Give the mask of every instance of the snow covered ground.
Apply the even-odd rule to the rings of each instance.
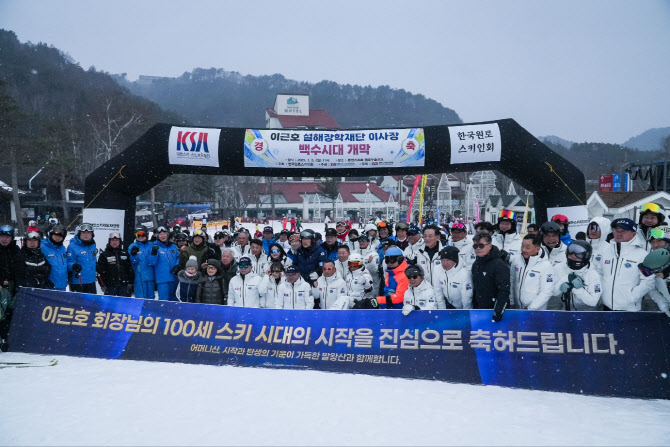
[[[303,371],[93,359],[58,356],[59,364],[53,367],[0,369],[0,445],[474,445],[668,445],[670,441],[670,402],[596,397],[426,381]],[[17,353],[0,354],[0,361],[46,360],[54,357]]]

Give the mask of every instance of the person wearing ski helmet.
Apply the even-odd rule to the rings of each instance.
[[[135,277],[134,283],[135,297],[153,299],[155,298],[155,272],[154,268],[149,262],[154,243],[149,240],[148,229],[144,226],[140,226],[135,229],[135,241],[128,248],[128,250]]]
[[[180,265],[180,252],[176,245],[169,240],[170,236],[170,232],[168,228],[164,226],[159,226],[155,232],[157,238],[151,250],[148,264],[154,268],[156,286],[159,300],[168,301],[176,301],[176,290],[178,286],[178,282],[177,273],[181,270]]]
[[[590,261],[592,267],[602,275],[602,253],[607,247],[609,243],[608,237],[611,233],[611,223],[609,219],[602,217],[594,217],[587,226],[586,235],[586,241],[590,243],[592,248],[592,257]]]
[[[638,268],[643,276],[653,278],[654,282],[654,287],[648,294],[660,311],[664,312],[670,318],[670,251],[666,248],[653,249],[647,256],[642,263],[638,264]]]
[[[554,266],[566,262],[566,248],[565,244],[561,243],[560,237],[562,232],[560,226],[554,222],[546,222],[540,226],[540,234],[542,237],[542,247],[548,255],[548,259]]]
[[[444,308],[451,309],[471,309],[473,291],[471,270],[466,267],[460,256],[459,249],[454,246],[444,247],[440,252],[441,269],[436,269],[436,285],[435,289],[438,294],[438,304],[444,304]]]
[[[196,229],[193,233],[191,241],[186,250],[180,251],[180,267],[183,269],[190,256],[195,256],[202,271],[204,272],[207,267],[207,259],[216,259],[215,251],[207,244],[207,234],[200,229]]]
[[[45,256],[40,249],[40,244],[42,237],[40,231],[28,231],[23,239],[23,245],[20,250],[19,260],[17,264],[17,282],[20,287],[25,287],[49,289],[54,288],[49,278],[51,266],[47,261]]]
[[[127,251],[123,249],[121,236],[119,232],[110,232],[106,248],[100,253],[97,264],[98,280],[103,294],[108,295],[127,297],[131,297],[134,289],[134,274],[130,257]]]
[[[647,251],[651,251],[651,246],[650,242],[651,238],[649,229],[658,227],[666,224],[665,219],[665,210],[663,206],[654,202],[650,202],[643,205],[640,210],[640,217],[638,222],[639,226],[637,232],[640,238],[645,242],[643,246]]]
[[[67,253],[64,245],[64,241],[67,234],[64,228],[60,225],[54,225],[49,230],[46,238],[42,240],[40,248],[51,268],[49,279],[53,285],[53,289],[62,291],[66,291],[68,280]]]
[[[554,295],[561,295],[565,310],[578,311],[587,311],[600,310],[602,289],[601,276],[591,264],[592,254],[592,247],[587,241],[574,240],[566,251],[567,258],[566,263],[555,266]]]
[[[30,220],[28,224],[28,226],[26,230],[26,233],[35,232],[40,232],[37,222],[34,220]]]
[[[404,251],[410,244],[408,237],[409,224],[405,222],[398,222],[395,227],[397,245],[400,249]]]
[[[335,230],[336,228],[338,242],[342,244],[347,244],[348,242],[349,226],[345,221],[339,221],[336,223]]]
[[[644,276],[637,267],[639,263],[643,262],[647,254],[644,248],[645,241],[637,236],[637,224],[629,218],[617,218],[612,223],[613,237],[603,254],[602,265],[603,269],[602,280],[602,302],[606,310],[640,311],[642,299],[654,286],[653,278]]]
[[[569,220],[567,216],[560,214],[555,214],[551,219],[551,221],[557,223],[561,229],[561,233],[560,237],[561,241],[564,245],[568,246],[572,243],[572,239],[568,229],[569,225]]]
[[[321,273],[324,262],[328,259],[326,253],[323,248],[315,244],[315,233],[311,230],[305,230],[300,233],[300,239],[301,245],[293,260],[293,264],[299,272],[308,285],[315,281]]]
[[[517,254],[521,251],[522,240],[521,236],[517,233],[517,228],[516,213],[510,210],[503,209],[499,212],[498,221],[498,233],[494,235],[493,242],[500,250],[503,250],[510,255],[510,258]]]
[[[93,225],[86,223],[82,223],[77,228],[75,237],[70,242],[67,248],[67,256],[69,276],[70,290],[76,292],[95,294],[97,293],[96,284],[97,274],[96,270],[97,262],[97,249],[94,237]]]
[[[357,301],[368,298],[373,299],[375,295],[373,288],[374,283],[371,276],[366,268],[365,262],[362,255],[358,253],[351,253],[347,261],[347,266],[350,273],[347,278],[347,295],[351,298],[353,302],[351,307],[355,306]]]
[[[439,300],[442,304],[438,304],[438,295],[428,280],[425,279],[425,274],[422,268],[418,265],[410,265],[404,272],[409,284],[404,296],[402,311],[403,316],[407,316],[412,312],[416,310],[433,310],[441,308],[445,308],[443,299]]]
[[[409,286],[410,285],[404,271],[408,268],[408,264],[404,257],[402,250],[394,246],[392,246],[385,251],[383,262],[385,263],[383,295],[376,298],[381,308],[387,308],[402,309],[404,300],[404,296]]]

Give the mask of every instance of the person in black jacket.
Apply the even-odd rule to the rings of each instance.
[[[504,310],[509,305],[510,285],[510,272],[509,265],[503,260],[501,251],[497,247],[492,245],[492,239],[490,234],[486,232],[478,232],[473,238],[473,247],[477,257],[472,268],[473,292],[473,307],[479,309],[493,309],[493,320],[498,321],[502,320]]]
[[[120,233],[116,232],[112,232],[109,236],[109,240],[105,249],[99,256],[97,263],[98,280],[102,290],[105,295],[110,295],[126,297],[130,297],[134,288],[134,274],[129,256],[126,250],[122,248]]]
[[[226,305],[223,283],[221,264],[219,261],[212,259],[208,259],[207,262],[206,275],[201,283],[199,283],[195,299],[195,303]]]
[[[47,260],[40,248],[41,234],[37,231],[29,231],[24,238],[23,247],[20,249],[18,261],[16,267],[16,278],[18,285],[22,287],[43,288],[53,288],[53,283],[48,279],[51,272],[51,265]]]
[[[9,225],[4,225],[0,227],[0,350],[5,351],[9,348],[6,342],[13,311],[13,300],[18,288],[16,276],[16,268],[19,263],[20,251],[14,239],[14,228]]]

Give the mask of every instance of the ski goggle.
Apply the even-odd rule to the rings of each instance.
[[[386,222],[382,221],[383,222],[379,222],[377,225],[378,228],[385,228],[389,225]]]
[[[145,231],[137,231],[135,234],[136,238],[145,237],[147,237],[147,232]]]
[[[280,252],[280,250],[278,249],[272,249],[271,248],[270,253],[275,254],[279,254]]]
[[[289,241],[299,241],[300,239],[300,235],[296,234],[292,234],[289,238]]]
[[[164,232],[167,233],[169,233],[169,231],[166,227],[162,226],[159,226],[156,230],[156,234]]]
[[[362,263],[359,261],[349,261],[348,263],[348,267],[351,268],[359,268]]]
[[[387,264],[395,263],[399,263],[402,262],[403,258],[403,256],[387,256],[383,258]]]
[[[86,223],[82,223],[79,227],[79,231],[84,231],[93,232],[93,226],[90,224]]]
[[[572,254],[577,256],[583,259],[586,254],[587,254],[587,250],[583,246],[576,244],[570,244],[567,249],[567,253],[568,255]]]
[[[202,230],[198,229],[193,232],[193,237],[197,236],[204,237],[204,233],[205,234]]]
[[[0,236],[13,236],[14,234],[14,229],[12,226],[8,225],[3,225],[5,226],[0,227]]]
[[[641,272],[643,276],[648,277],[660,272],[664,271],[665,269],[669,267],[669,265],[667,264],[658,268],[652,269],[647,267],[642,263],[641,263],[637,265],[640,272]]]
[[[59,228],[57,229],[52,229],[50,234],[52,235],[50,236],[59,236],[64,238],[65,236],[65,231]]]
[[[649,212],[656,213],[661,213],[661,209],[660,205],[652,202],[648,203],[645,203],[641,208],[641,213]]]
[[[26,240],[37,240],[41,239],[41,236],[39,232],[33,231],[31,231],[26,234]]]
[[[345,226],[346,228],[346,223],[342,221],[338,221],[336,224],[336,226]]]
[[[300,234],[300,238],[306,238],[310,239],[314,238],[314,234],[308,231],[302,231]]]
[[[515,212],[508,210],[507,210],[504,209],[499,212],[498,219],[506,219],[515,220]]]
[[[453,225],[451,229],[453,231],[451,232],[456,231],[467,231],[467,230],[464,224],[460,223],[456,223],[454,224]]]
[[[653,239],[661,239],[665,238],[665,233],[664,228],[666,227],[659,227],[655,228],[651,228],[650,231],[650,237]]]
[[[600,231],[600,227],[597,223],[593,222],[591,223],[590,223],[588,227],[588,231]]]
[[[409,225],[406,223],[402,222],[397,224],[396,225],[396,231],[398,230],[402,230],[406,231],[409,229]]]
[[[112,239],[121,239],[120,233],[116,232],[111,232],[113,233],[110,233],[109,237],[110,241]]]

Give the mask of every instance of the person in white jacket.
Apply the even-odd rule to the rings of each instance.
[[[249,242],[250,238],[249,233],[245,230],[244,231],[240,231],[237,237],[236,242],[232,244],[231,248],[237,251],[235,259],[239,264],[240,257],[249,256],[251,255]]]
[[[643,263],[638,265],[638,268],[644,277],[652,277],[654,281],[654,287],[649,293],[650,298],[655,302],[659,310],[670,317],[670,295],[669,291],[670,283],[670,251],[665,247],[653,249],[645,258]]]
[[[314,300],[318,304],[321,309],[328,309],[337,300],[340,295],[347,295],[347,289],[345,281],[341,278],[337,272],[334,261],[329,260],[323,263],[323,275],[318,278],[313,284],[312,293]]]
[[[377,235],[378,233],[377,226],[373,224],[367,224],[364,229],[364,233],[369,239],[371,248],[376,251],[379,247],[380,241]]]
[[[411,223],[407,232],[409,244],[403,251],[405,259],[414,259],[418,250],[423,247],[424,243],[422,237],[420,228],[416,224]]]
[[[343,310],[355,308],[362,308],[379,307],[377,306],[370,306],[364,305],[366,300],[370,301],[375,300],[376,293],[373,293],[373,284],[372,279],[366,269],[361,254],[353,253],[348,260],[348,266],[350,273],[346,281],[347,295],[340,295],[335,302],[329,306],[329,309]]]
[[[499,232],[493,236],[493,244],[497,246],[500,250],[503,250],[509,254],[510,263],[513,256],[521,252],[522,238],[517,232],[516,214],[510,210],[502,209],[499,214],[498,221],[498,226]]]
[[[553,294],[554,284],[554,269],[546,253],[541,246],[541,238],[537,235],[526,235],[522,241],[521,252],[512,257],[510,282],[512,306],[517,309],[546,310]]]
[[[654,288],[653,277],[644,277],[637,267],[645,258],[648,252],[643,248],[644,242],[637,235],[637,225],[631,219],[619,218],[612,221],[612,226],[614,238],[603,253],[602,268],[603,273],[602,278],[603,283],[602,300],[605,310],[640,311],[643,296]]]
[[[444,248],[440,240],[440,228],[433,224],[429,224],[424,227],[423,234],[424,245],[414,252],[414,258],[406,258],[409,264],[413,263],[421,267],[424,272],[424,279],[430,283],[434,288],[436,285],[434,278],[433,272],[441,268],[439,252]]]
[[[444,303],[446,309],[471,309],[473,292],[472,279],[471,270],[466,267],[460,257],[459,249],[453,246],[449,246],[440,251],[441,269],[437,271],[435,291],[437,295],[439,308]]]
[[[562,231],[559,225],[554,222],[546,222],[540,226],[540,234],[542,237],[542,247],[548,255],[548,258],[552,265],[556,265],[565,263],[566,259],[565,253],[567,246],[561,242],[560,237]]]
[[[293,265],[287,267],[285,272],[286,276],[286,281],[280,285],[275,302],[275,308],[280,309],[314,309],[314,299],[311,293],[311,288],[309,284],[303,280],[298,269]]]
[[[343,245],[338,248],[337,255],[337,260],[335,260],[335,264],[337,272],[342,279],[346,282],[350,274],[348,263],[348,260],[350,256],[350,249],[348,245]]]
[[[284,267],[281,262],[272,262],[269,268],[270,274],[264,275],[259,286],[260,302],[260,308],[274,308],[279,291],[280,286],[285,282]]]
[[[252,272],[252,265],[250,257],[241,257],[238,266],[238,273],[230,280],[228,291],[228,305],[240,307],[249,307],[256,308],[260,307],[260,293],[259,288],[262,278]]]
[[[459,265],[463,268],[471,269],[472,265],[476,259],[471,238],[467,236],[467,228],[463,223],[457,222],[451,226],[451,235],[448,240],[448,245],[457,248],[459,251]]]
[[[562,293],[565,310],[578,311],[585,311],[600,310],[602,289],[600,274],[589,264],[592,257],[592,247],[587,241],[574,240],[567,249],[567,263],[555,266],[554,294]]]
[[[251,259],[252,267],[252,272],[260,277],[266,274],[268,257],[263,250],[262,240],[258,239],[252,239],[250,243],[250,253],[247,258]]]
[[[404,271],[410,285],[404,295],[404,304],[402,310],[403,315],[408,316],[413,310],[434,310],[440,308],[435,290],[431,284],[425,279],[423,269],[417,265],[411,265]]]
[[[376,293],[379,291],[382,281],[379,269],[379,256],[377,251],[370,246],[369,239],[366,235],[361,235],[358,240],[360,248],[356,252],[362,256],[365,267],[373,281],[373,287]]]
[[[587,242],[591,243],[592,251],[592,256],[590,262],[592,267],[600,274],[602,274],[602,252],[608,247],[607,237],[611,232],[611,224],[608,218],[602,217],[594,217],[589,223],[587,227]]]

